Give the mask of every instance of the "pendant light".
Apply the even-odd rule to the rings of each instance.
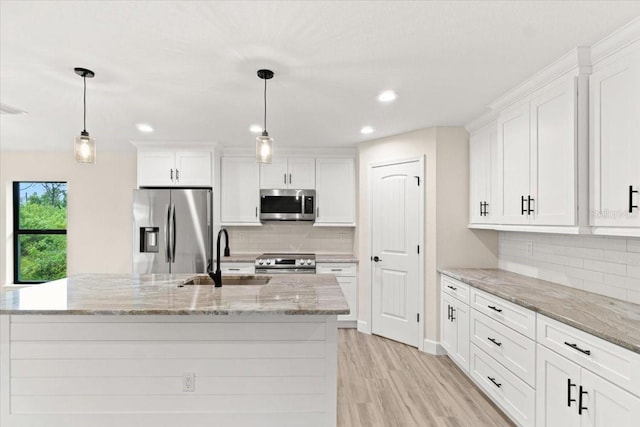
[[[84,87],[83,106],[83,129],[80,135],[75,138],[74,147],[74,153],[76,163],[93,164],[96,162],[96,154],[95,139],[91,138],[89,134],[86,130],[86,78],[92,78],[96,75],[93,71],[83,68],[78,67],[74,69],[75,73],[83,78]]]
[[[267,80],[273,78],[274,74],[273,71],[266,69],[261,69],[257,71],[258,77],[264,80],[264,125],[262,135],[256,138],[256,162],[261,163],[272,163],[273,143],[273,138],[268,135],[266,123],[267,111],[267,103],[266,92]]]

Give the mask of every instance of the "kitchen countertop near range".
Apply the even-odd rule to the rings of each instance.
[[[336,315],[349,313],[349,308],[339,285],[333,275],[284,274],[271,276],[270,282],[265,285],[224,285],[219,288],[209,285],[180,285],[193,274],[116,275],[110,274],[82,274],[47,283],[5,292],[0,298],[0,314],[70,314],[93,315],[253,315],[258,314],[275,315]]]
[[[498,269],[471,269],[453,268],[438,270],[443,274],[479,289],[554,319],[640,354],[640,305],[627,302],[550,282]]]
[[[352,254],[340,254],[316,253],[316,263],[359,263],[358,258]],[[233,253],[228,257],[224,257],[220,260],[223,262],[254,262],[256,258],[263,253]]]

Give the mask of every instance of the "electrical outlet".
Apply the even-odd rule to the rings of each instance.
[[[182,377],[183,392],[194,392],[195,390],[195,373],[184,373]]]

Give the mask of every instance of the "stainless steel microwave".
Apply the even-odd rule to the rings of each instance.
[[[315,190],[270,189],[262,189],[260,192],[260,219],[264,221],[315,221]]]

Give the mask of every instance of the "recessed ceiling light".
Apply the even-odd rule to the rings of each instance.
[[[153,127],[151,125],[144,123],[140,123],[136,124],[136,127],[140,132],[145,133],[150,133],[154,131]]]
[[[386,103],[391,102],[397,99],[397,94],[395,91],[391,90],[387,90],[382,92],[377,97],[378,101]]]
[[[254,124],[250,126],[249,130],[253,133],[261,133],[263,130],[261,126],[256,124]]]
[[[370,126],[365,126],[361,128],[360,132],[363,134],[370,134],[374,132],[374,129]]]

